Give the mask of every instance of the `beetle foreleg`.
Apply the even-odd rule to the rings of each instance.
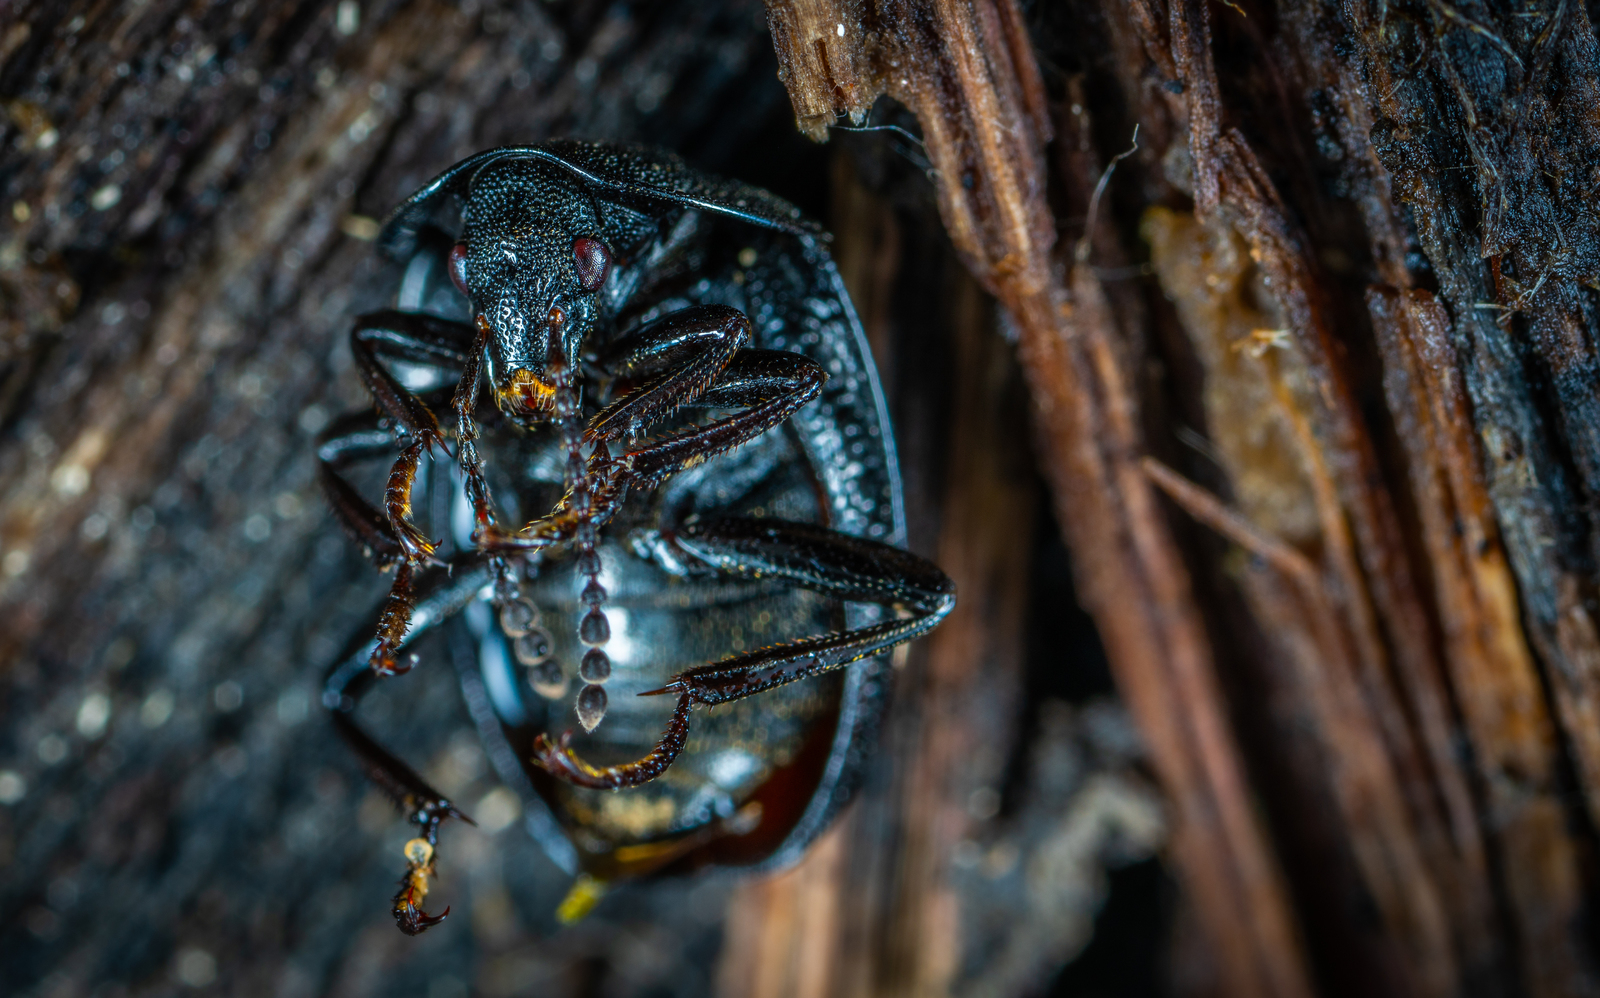
[[[603,368],[638,385],[600,411],[590,422],[586,434],[587,439],[612,442],[628,438],[671,416],[679,408],[701,397],[749,338],[750,322],[743,312],[724,305],[699,305],[675,311],[623,337],[599,362]]]
[[[480,315],[477,320],[477,335],[474,348],[467,354],[452,402],[457,418],[458,461],[465,480],[464,489],[474,511],[475,532],[481,533],[495,524],[488,487],[482,472],[482,463],[476,445],[478,429],[475,417],[484,351],[491,329],[487,320]]]
[[[393,464],[386,486],[384,504],[389,523],[402,549],[406,561],[411,564],[437,563],[434,553],[437,545],[425,536],[411,521],[411,494],[421,457],[428,441],[420,438],[402,451]]]
[[[415,565],[433,561],[434,545],[410,521],[410,495],[422,453],[435,447],[448,454],[435,416],[418,396],[404,387],[380,359],[384,357],[440,367],[466,367],[473,356],[471,345],[479,341],[480,334],[461,324],[418,314],[388,311],[361,316],[351,334],[352,356],[380,411],[393,420],[399,431],[411,440],[394,463],[385,493],[385,510],[407,560]]]

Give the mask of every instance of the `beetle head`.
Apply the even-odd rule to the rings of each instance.
[[[510,415],[526,418],[552,415],[558,369],[573,370],[596,317],[596,296],[610,271],[611,253],[602,239],[601,222],[593,197],[567,172],[534,160],[512,159],[488,164],[474,179],[465,205],[463,236],[450,255],[450,273],[458,288],[470,298],[478,323],[489,330],[489,370],[498,406]]]

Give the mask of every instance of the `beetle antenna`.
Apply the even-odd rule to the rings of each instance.
[[[580,604],[588,608],[579,622],[579,641],[587,648],[579,666],[579,676],[583,682],[576,699],[576,713],[585,731],[592,731],[605,716],[608,700],[602,684],[610,677],[611,662],[603,647],[610,639],[609,620],[602,607],[608,595],[600,579],[602,564],[597,548],[598,532],[595,513],[593,484],[583,452],[585,427],[581,417],[581,399],[575,380],[573,367],[561,359],[549,365],[556,383],[555,402],[560,431],[567,453],[564,481],[571,509],[577,521],[574,538],[578,556],[578,570],[586,580],[580,595]]]

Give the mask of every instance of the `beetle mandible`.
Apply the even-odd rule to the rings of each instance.
[[[396,208],[382,227],[379,249],[405,266],[396,308],[359,317],[351,349],[378,411],[341,419],[319,441],[322,484],[338,519],[394,577],[373,638],[361,640],[329,670],[324,696],[342,735],[421,831],[405,847],[407,868],[393,906],[399,928],[414,935],[445,918],[423,910],[443,819],[464,815],[354,721],[355,705],[376,678],[409,670],[417,636],[459,615],[451,640],[469,706],[496,767],[535,810],[533,827],[551,857],[581,878],[563,913],[578,916],[608,882],[707,863],[774,866],[792,862],[848,799],[885,702],[884,653],[934,627],[954,605],[954,584],[934,565],[897,547],[904,518],[886,409],[860,327],[816,225],[769,192],[701,174],[670,154],[644,148],[564,140],[484,151],[449,168]],[[370,504],[346,476],[361,460],[394,454],[381,505]],[[413,493],[430,495],[452,542],[432,538],[414,520]],[[454,445],[455,470],[448,480],[422,460]],[[433,414],[443,404],[455,415],[447,432]],[[440,228],[454,204],[459,235]],[[574,662],[579,692],[565,698]]]

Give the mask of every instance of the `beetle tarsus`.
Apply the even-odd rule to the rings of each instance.
[[[427,929],[444,921],[449,916],[451,908],[447,907],[442,913],[436,916],[431,916],[409,904],[402,906],[397,904],[394,912],[398,926],[406,935],[417,936]]]
[[[392,912],[401,931],[408,935],[414,936],[443,921],[451,913],[448,906],[440,915],[430,915],[421,907],[429,891],[429,877],[434,875],[435,846],[431,840],[436,837],[437,821],[436,817],[432,822],[426,837],[415,838],[407,842],[403,850],[408,864],[407,870],[400,880]]]
[[[369,658],[372,669],[380,675],[393,675],[409,671],[410,664],[401,665],[395,654],[403,643],[411,621],[415,605],[414,573],[410,562],[402,561],[396,565],[394,582],[379,621],[377,632],[377,642]]]

